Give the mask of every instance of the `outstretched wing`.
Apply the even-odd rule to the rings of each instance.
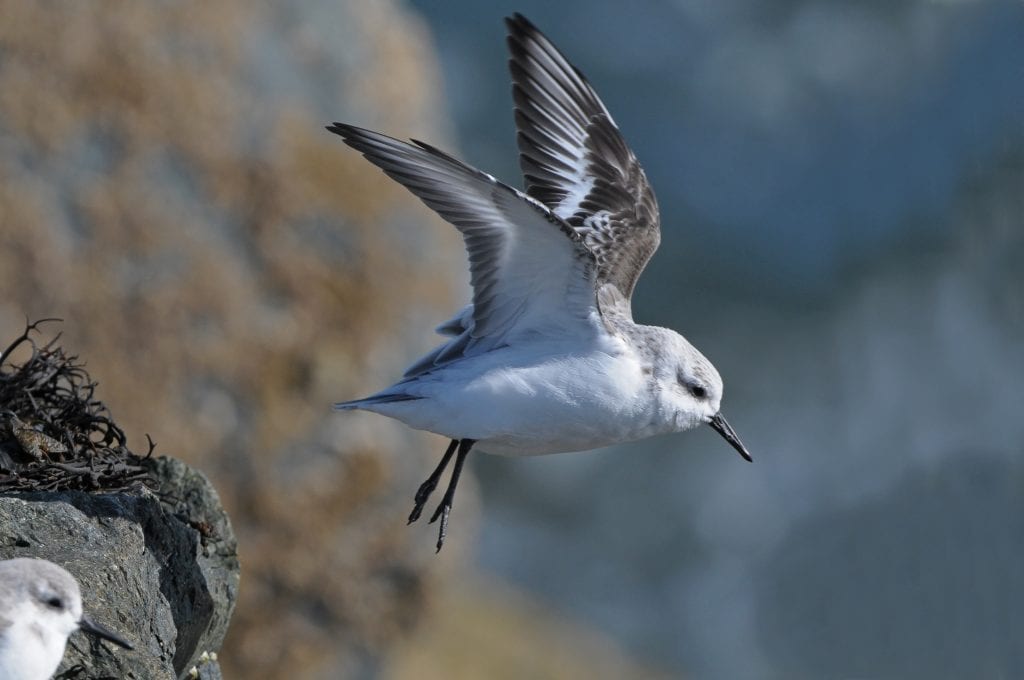
[[[454,338],[408,370],[407,376],[419,374],[451,359],[500,346],[525,331],[549,334],[594,332],[591,317],[596,305],[593,255],[582,242],[583,238],[543,204],[423,142],[406,143],[374,132],[337,122],[327,129],[340,135],[349,144],[461,231],[469,255],[473,303],[437,330]]]
[[[537,28],[521,15],[506,19],[520,159],[528,195],[544,203],[581,235],[597,261],[597,284],[613,283],[628,301],[637,279],[661,240],[657,202],[643,171],[602,102],[587,81]]]

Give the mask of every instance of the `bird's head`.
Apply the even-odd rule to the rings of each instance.
[[[693,428],[701,424],[708,424],[721,435],[748,461],[753,459],[721,413],[721,403],[723,392],[723,382],[718,372],[708,359],[679,334],[667,329],[659,329],[664,333],[663,346],[670,349],[655,362],[655,373],[663,406],[670,414],[675,430],[681,431]]]
[[[31,612],[31,619],[37,623],[39,633],[46,643],[63,647],[69,635],[78,630],[94,635],[131,650],[132,646],[118,635],[91,620],[84,612],[80,588],[73,576],[63,568],[45,560],[22,558],[11,562],[24,562],[23,568],[17,571],[19,578],[24,580],[24,592],[28,600],[21,605]]]
[[[16,561],[24,563],[18,577],[23,583],[23,591],[26,601],[21,605],[31,612],[31,618],[39,634],[48,645],[63,645],[69,635],[79,628],[79,622],[82,617],[82,602],[78,584],[70,574],[58,566],[46,561],[25,559]]]

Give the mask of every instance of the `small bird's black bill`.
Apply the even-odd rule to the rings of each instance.
[[[134,647],[128,642],[112,631],[101,625],[93,621],[84,614],[79,622],[79,627],[82,631],[96,636],[109,641],[130,650]]]
[[[739,452],[742,457],[749,462],[752,462],[752,457],[722,414],[718,413],[710,419],[709,424],[714,429]]]

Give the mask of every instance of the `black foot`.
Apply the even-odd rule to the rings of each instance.
[[[465,459],[476,440],[464,439],[459,441],[458,453],[449,485],[441,502],[430,519],[431,524],[440,518],[439,533],[437,544],[437,553],[441,550],[446,535],[450,512],[453,506],[454,495]]]
[[[436,487],[456,448],[460,440],[452,440],[439,464],[427,479],[421,485],[416,493],[414,500],[415,505],[408,519],[408,524],[415,522],[420,516],[426,502]]]

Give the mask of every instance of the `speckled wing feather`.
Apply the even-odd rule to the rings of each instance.
[[[635,156],[624,141],[614,121],[583,75],[579,73],[542,33],[518,13],[506,21],[509,32],[508,41],[521,167],[525,176],[527,194],[545,204],[580,235],[597,260],[597,286],[611,282],[628,301],[638,277],[660,242],[659,214],[656,199]]]
[[[543,204],[423,142],[408,143],[350,125],[336,123],[328,128],[410,191],[462,233],[469,256],[473,303],[437,330],[453,338],[407,370],[406,377],[415,376],[454,359],[498,346],[521,332],[548,334],[585,332],[596,306],[594,257],[578,233]]]

